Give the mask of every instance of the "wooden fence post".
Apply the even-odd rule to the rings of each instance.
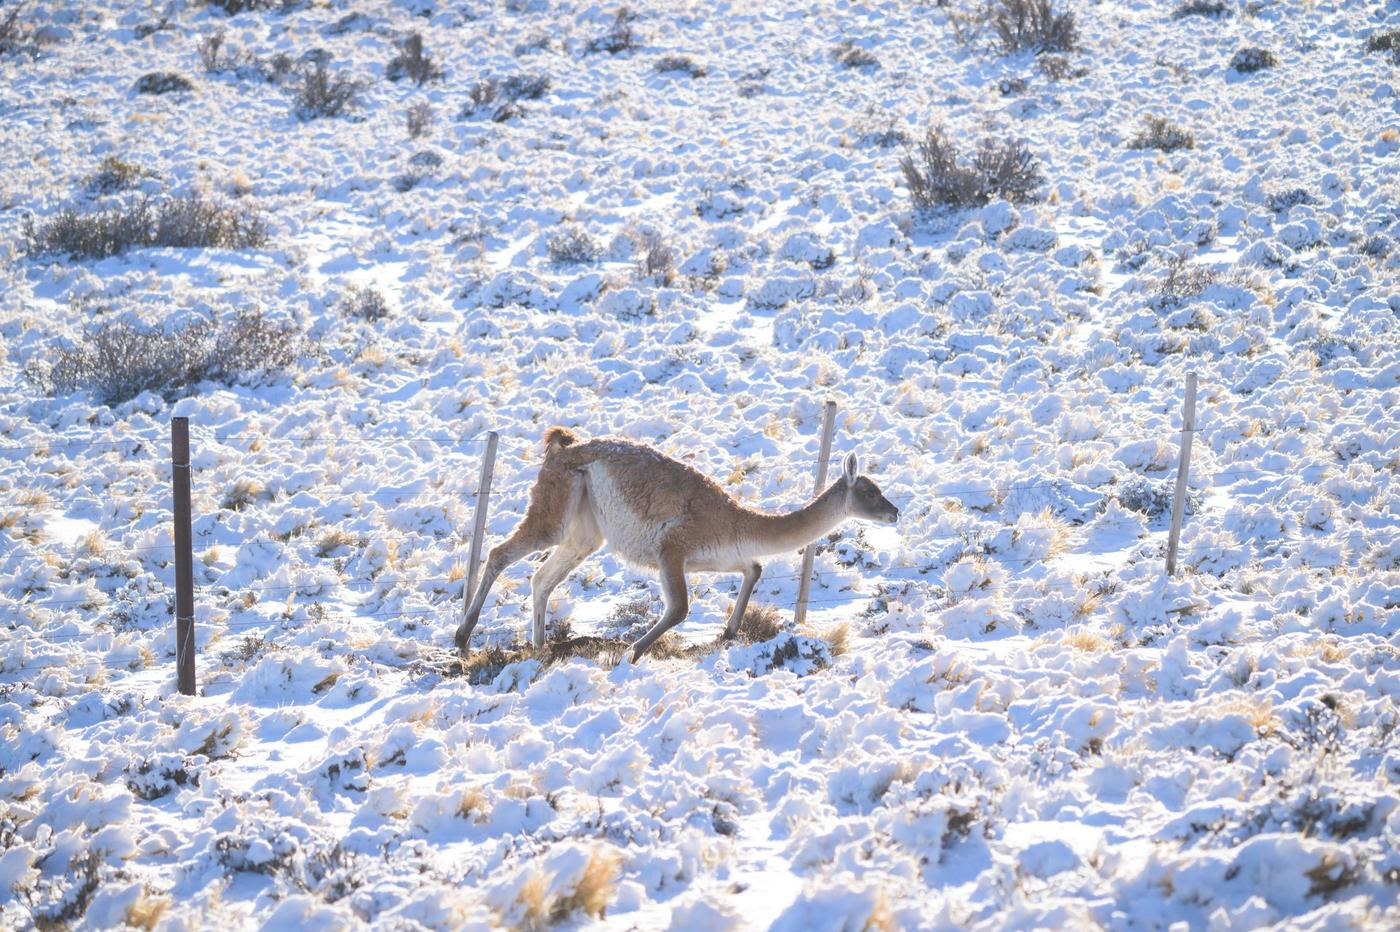
[[[470,604],[478,578],[482,546],[488,509],[488,504],[494,469],[494,463],[498,442],[498,433],[490,430],[487,435],[478,488],[472,541],[470,551],[467,584],[463,594],[463,619]]]
[[[1166,573],[1170,577],[1175,575],[1177,554],[1185,502],[1193,436],[1197,380],[1195,372],[1187,372],[1178,471],[1173,501],[1166,564]]]
[[[820,494],[824,489],[830,456],[837,404],[834,400],[828,400],[824,406],[822,430],[814,496]],[[805,621],[813,571],[816,541],[810,543],[804,548],[803,553],[795,613],[795,624],[800,627]]]
[[[173,417],[171,423],[171,440],[176,594],[175,603],[177,686],[181,694],[192,695],[196,693],[192,546],[190,460],[188,428],[188,417]]]

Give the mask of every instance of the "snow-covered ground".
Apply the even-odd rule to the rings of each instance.
[[[1083,49],[1064,60],[1001,51],[966,3],[634,3],[630,22],[613,7],[534,0],[331,0],[226,15],[212,5],[52,0],[20,9],[25,42],[0,57],[0,925],[288,928],[585,925],[656,928],[1388,927],[1400,925],[1400,484],[1400,63],[1366,39],[1400,27],[1400,2],[1225,1],[1223,14],[1174,17],[1170,2],[1074,2]],[[739,580],[696,576],[685,658],[527,660],[464,675],[453,655],[484,430],[501,434],[487,545],[520,520],[547,425],[645,440],[709,473],[744,501],[777,511],[808,499],[824,399],[839,400],[836,452],[853,450],[903,515],[895,530],[851,526],[819,545],[808,626],[754,644],[713,645]],[[286,371],[101,405],[87,392],[47,398],[33,378],[95,327],[126,316],[169,330],[242,312],[292,324],[315,347]],[[141,249],[101,260],[25,253],[25,220],[191,192],[255,209],[270,231],[260,249]],[[983,137],[1024,140],[1045,177],[1036,203],[914,213],[898,161],[934,122],[966,149]],[[656,582],[603,552],[557,589],[551,617],[580,635],[632,636],[659,609]],[[192,423],[198,696],[175,695],[169,418]],[[1201,379],[1180,573],[1167,579],[1163,565],[1186,372]],[[497,583],[474,639],[477,658],[526,637],[530,560]],[[363,88],[348,115],[302,120],[293,110],[301,72],[315,49]],[[415,30],[443,75],[422,85],[388,72],[401,40]],[[754,598],[790,617],[799,559],[770,562]],[[1194,134],[1194,149],[1131,149],[1149,115]],[[125,189],[98,194],[89,180],[109,156],[136,170]],[[137,80],[154,71],[183,75],[190,90],[139,94]],[[1247,45],[1272,51],[1277,64],[1245,75],[1229,63]],[[222,31],[224,61],[206,73],[199,45]],[[850,67],[836,53],[847,39],[875,60]],[[385,318],[352,313],[367,293],[383,297]],[[632,48],[594,48],[630,28]],[[433,116],[413,139],[407,116]]]

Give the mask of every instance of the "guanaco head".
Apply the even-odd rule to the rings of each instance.
[[[878,486],[867,477],[859,474],[859,466],[856,454],[852,453],[845,458],[843,470],[843,479],[846,489],[846,506],[849,513],[855,517],[887,524],[895,524],[899,516],[899,510],[885,498]]]

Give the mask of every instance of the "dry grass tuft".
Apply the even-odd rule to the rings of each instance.
[[[1064,643],[1071,648],[1084,652],[1100,652],[1108,650],[1111,646],[1109,641],[1096,633],[1085,629],[1077,629],[1067,633],[1064,639]]]
[[[465,820],[472,820],[475,815],[477,821],[484,821],[489,808],[486,798],[480,788],[473,787],[461,791],[455,811],[456,817]]]
[[[243,477],[235,480],[226,493],[221,503],[221,508],[236,511],[240,511],[264,496],[266,492],[266,487],[260,480],[250,477]]]
[[[171,905],[172,901],[170,897],[162,894],[154,894],[146,890],[139,899],[127,909],[124,921],[127,926],[148,930],[154,929],[159,921]]]
[[[746,608],[740,623],[737,637],[744,643],[749,644],[765,642],[774,638],[783,632],[783,625],[781,617],[775,606],[750,603]]]
[[[585,870],[572,894],[557,901],[552,912],[554,918],[559,921],[579,910],[595,918],[602,918],[616,893],[616,885],[621,865],[621,856],[616,852],[599,848],[592,852]]]
[[[342,547],[351,547],[362,546],[363,542],[355,535],[339,529],[333,529],[326,532],[317,543],[315,551],[316,556],[323,559],[331,556],[334,552]]]
[[[819,638],[827,643],[830,655],[833,659],[843,655],[849,651],[850,622],[840,622],[819,633]]]

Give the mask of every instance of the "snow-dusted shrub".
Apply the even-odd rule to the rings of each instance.
[[[146,801],[158,799],[171,793],[178,787],[189,785],[198,786],[200,781],[199,759],[176,753],[166,753],[145,757],[133,757],[124,769],[126,786],[133,794]]]
[[[426,52],[421,34],[415,31],[406,37],[399,45],[399,51],[386,67],[386,77],[393,82],[407,77],[420,86],[431,80],[441,79],[444,72]]]
[[[1184,148],[1195,148],[1195,140],[1193,134],[1176,126],[1163,117],[1147,116],[1142,130],[1129,142],[1129,149],[1156,149],[1162,151],[1172,151]]]
[[[1223,0],[1187,0],[1173,11],[1172,19],[1180,19],[1191,16],[1200,16],[1217,17],[1230,15],[1232,11],[1229,5]]]
[[[87,179],[86,186],[89,191],[100,194],[109,194],[135,187],[144,179],[154,177],[154,172],[136,163],[123,160],[113,155],[108,155],[100,163],[96,172]]]
[[[983,138],[970,161],[960,157],[953,144],[941,127],[935,126],[929,128],[914,153],[906,154],[900,164],[915,208],[925,209],[943,206],[961,208],[986,205],[996,196],[1018,203],[1033,200],[1043,180],[1036,159],[1022,143]]]
[[[206,0],[205,5],[220,9],[225,15],[232,16],[244,12],[273,9],[283,6],[288,5],[288,0]]]
[[[519,105],[519,101],[540,99],[550,89],[551,81],[548,76],[540,74],[519,74],[503,78],[487,77],[476,82],[468,91],[468,102],[462,110],[461,118],[472,118],[487,112],[492,122],[502,122],[524,115],[524,109]]]
[[[36,226],[31,217],[24,224],[25,249],[30,255],[65,254],[75,258],[103,258],[141,247],[201,248],[256,248],[266,241],[266,224],[256,212],[192,194],[155,203],[145,197],[131,205],[87,212],[66,208],[42,225]]]
[[[213,74],[233,70],[239,65],[240,57],[236,52],[226,45],[226,32],[221,29],[205,37],[197,43],[196,48],[204,71],[208,74]]]
[[[1050,0],[999,0],[994,12],[992,21],[1004,55],[1028,49],[1038,53],[1051,52],[1073,52],[1079,47],[1079,35],[1073,12],[1054,12]]]
[[[104,853],[97,850],[85,850],[70,860],[66,871],[44,880],[36,890],[27,907],[31,920],[37,929],[60,929],[73,927],[83,917],[102,883],[102,867],[105,860]]]
[[[18,19],[24,7],[23,3],[17,3],[0,20],[0,55],[9,55],[23,53],[29,54],[31,58],[37,56],[38,48],[31,30]]]
[[[693,78],[704,77],[708,72],[706,66],[687,55],[667,55],[657,61],[654,70],[660,74],[675,73],[684,73]]]
[[[1230,68],[1239,73],[1246,74],[1273,67],[1277,64],[1277,57],[1270,51],[1256,47],[1242,47],[1231,57]]]
[[[27,375],[47,395],[63,395],[86,390],[103,404],[116,404],[149,390],[169,395],[201,381],[233,381],[245,375],[265,375],[287,368],[310,349],[293,324],[267,320],[259,310],[244,310],[232,320],[222,323],[200,320],[170,332],[144,326],[127,318],[110,321],[89,332],[79,344],[56,349],[45,362],[36,362]]]
[[[661,235],[653,230],[643,230],[634,237],[642,252],[640,263],[640,269],[643,275],[663,284],[670,285],[675,278],[675,250],[667,244]]]
[[[1400,62],[1400,28],[1376,33],[1368,37],[1365,48],[1367,52],[1390,52],[1396,60]]]
[[[374,288],[351,285],[342,297],[340,303],[341,310],[349,316],[372,321],[388,317],[391,313],[388,303],[381,292]]]
[[[1156,283],[1156,297],[1154,303],[1158,308],[1169,308],[1178,306],[1185,300],[1198,296],[1218,279],[1217,273],[1211,269],[1191,264],[1184,253],[1175,255],[1167,264],[1164,274]]]
[[[577,225],[569,225],[551,234],[546,241],[546,250],[551,261],[558,265],[568,265],[590,263],[597,259],[600,251],[596,242],[587,232]]]
[[[425,135],[433,123],[434,116],[432,107],[427,101],[419,101],[409,108],[406,115],[406,128],[410,138],[416,139]]]
[[[833,48],[833,56],[838,63],[848,68],[861,69],[874,69],[879,67],[879,60],[874,54],[857,45],[851,40],[844,40]]]
[[[186,92],[193,89],[193,85],[186,77],[174,72],[153,72],[144,75],[138,79],[134,87],[136,92],[142,94],[159,95],[169,93]]]
[[[1282,213],[1298,205],[1309,205],[1315,203],[1315,198],[1304,188],[1298,187],[1268,193],[1265,202],[1269,209],[1276,213]]]
[[[338,116],[359,105],[359,95],[362,89],[361,82],[343,75],[332,77],[325,57],[318,57],[310,68],[306,70],[296,96],[295,112],[299,119],[306,121],[323,117],[333,117]]]
[[[614,55],[637,48],[641,42],[632,25],[638,15],[627,6],[623,6],[616,11],[613,22],[607,32],[591,40],[586,47],[588,52],[595,53],[604,52]]]

